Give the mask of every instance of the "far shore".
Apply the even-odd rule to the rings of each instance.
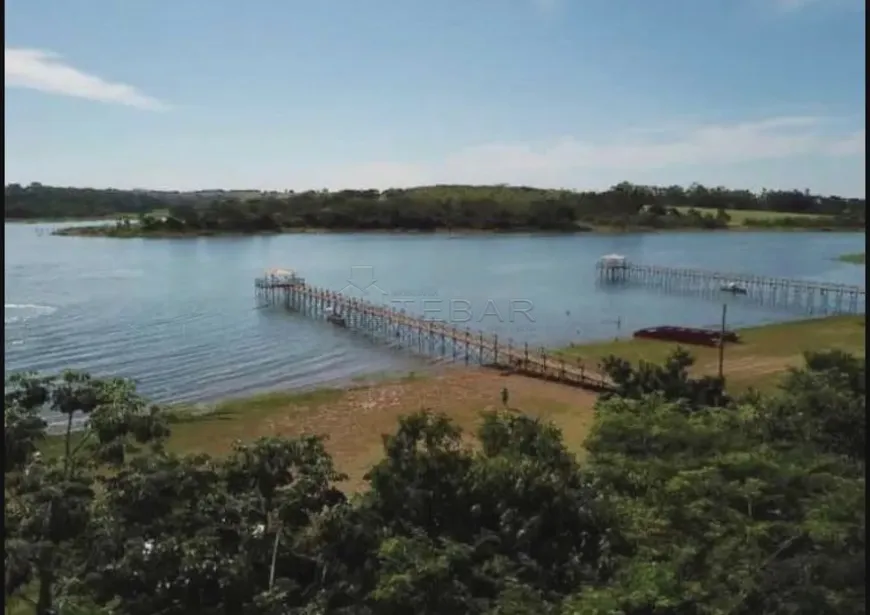
[[[859,264],[864,265],[865,261],[866,254],[862,252],[863,253],[859,253],[845,254],[840,256],[837,260],[844,262],[855,264]]]
[[[550,230],[527,228],[503,229],[450,229],[442,228],[430,230],[383,228],[379,229],[338,229],[303,227],[288,228],[274,231],[240,232],[232,232],[203,230],[194,232],[180,232],[164,231],[140,232],[133,229],[120,231],[112,225],[66,227],[55,230],[52,234],[57,236],[100,237],[119,239],[176,239],[214,237],[251,237],[290,234],[378,234],[401,235],[446,235],[454,237],[468,236],[538,235],[628,234],[637,233],[688,233],[697,232],[710,233],[721,232],[725,233],[742,232],[804,232],[865,233],[865,228],[815,227],[769,226],[732,226],[721,228],[687,227],[665,228],[646,227],[582,226],[568,230]]]
[[[112,215],[81,218],[73,217],[17,218],[5,218],[5,223],[28,224],[48,224],[71,223],[104,222],[113,222],[125,216]]]

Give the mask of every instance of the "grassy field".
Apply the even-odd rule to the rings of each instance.
[[[236,440],[249,441],[258,437],[279,435],[290,436],[311,433],[328,435],[327,447],[341,470],[350,476],[347,487],[352,490],[361,484],[364,473],[382,456],[382,435],[394,431],[400,416],[423,409],[444,412],[469,433],[476,427],[481,411],[501,408],[501,389],[507,387],[510,395],[509,408],[551,420],[562,429],[566,440],[576,452],[582,453],[582,443],[592,423],[596,396],[591,392],[520,376],[506,375],[485,368],[473,369],[445,368],[429,374],[413,374],[400,379],[355,386],[348,389],[327,389],[298,393],[277,393],[224,402],[208,415],[188,418],[173,424],[169,449],[179,452],[204,452],[218,455],[227,452]]]
[[[863,356],[865,352],[865,318],[861,316],[845,316],[784,323],[744,329],[740,331],[741,343],[727,345],[725,350],[724,373],[731,388],[738,390],[752,387],[762,390],[774,389],[780,376],[788,367],[801,365],[803,353],[808,350],[831,349],[837,348]],[[575,346],[559,350],[557,354],[573,361],[581,359],[590,364],[597,364],[602,357],[613,354],[634,362],[640,360],[660,362],[678,345],[660,341],[627,339],[604,343]],[[695,372],[699,374],[715,374],[718,368],[718,349],[693,346],[686,346],[696,358]]]
[[[12,218],[4,220],[9,223],[37,224],[44,223],[88,222],[91,221],[106,221],[122,219],[136,220],[140,215],[136,213],[117,213],[99,216],[87,217],[56,217],[34,218]],[[169,209],[150,210],[149,215],[156,217],[163,217],[168,215]]]
[[[789,213],[758,210],[745,210],[727,209],[726,212],[730,217],[728,226],[737,228],[744,227],[747,221],[758,220],[767,220],[775,222],[777,220],[785,218],[815,218],[820,216],[813,214]],[[691,207],[677,207],[676,209],[682,213],[686,213]],[[698,210],[704,213],[715,213],[715,210]]]
[[[842,255],[837,259],[844,262],[856,264],[865,264],[865,253],[855,253]]]

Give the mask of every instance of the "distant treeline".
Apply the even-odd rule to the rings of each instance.
[[[462,186],[442,185],[407,189],[323,191],[275,193],[230,192],[170,193],[49,187],[36,184],[25,187],[13,184],[5,187],[5,219],[72,218],[84,219],[125,214],[139,216],[139,224],[122,224],[114,232],[158,233],[263,232],[297,228],[345,230],[395,229],[428,231],[442,229],[517,230],[581,230],[585,227],[716,228],[727,226],[730,218],[726,210],[759,210],[779,214],[770,223],[779,226],[862,227],[865,220],[865,200],[816,195],[798,191],[767,191],[757,194],[748,191],[706,187],[695,184],[688,188],[638,186],[623,182],[601,193],[502,186]],[[791,219],[782,217],[782,213],[802,214]],[[818,220],[807,218],[807,214],[819,216]]]

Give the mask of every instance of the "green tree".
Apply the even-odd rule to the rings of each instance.
[[[5,537],[7,570],[6,599],[16,595],[27,599],[26,591],[32,580],[36,585],[37,598],[34,604],[37,615],[52,614],[58,594],[63,599],[79,573],[87,546],[85,537],[91,521],[97,475],[103,466],[123,464],[126,454],[137,451],[135,444],[153,443],[157,450],[168,431],[160,408],[148,405],[136,392],[133,383],[120,379],[96,379],[85,373],[67,371],[56,377],[41,377],[31,374],[17,374],[6,379],[4,406],[7,454],[4,474],[6,482]],[[36,448],[45,438],[46,423],[41,417],[48,411],[64,417],[65,429],[59,439],[61,446],[56,454],[43,457]],[[73,433],[74,420],[85,419],[80,432]]]
[[[409,615],[418,613],[525,614],[850,615],[865,610],[865,458],[861,439],[866,431],[864,360],[837,352],[808,353],[805,367],[791,371],[776,394],[754,393],[727,400],[686,375],[692,358],[679,351],[662,366],[632,366],[614,359],[609,364],[620,383],[619,394],[600,399],[583,466],[567,449],[556,427],[518,412],[483,413],[473,444],[445,416],[423,411],[402,418],[395,432],[384,438],[384,458],[369,471],[367,490],[349,499],[336,486],[341,479],[319,437],[268,438],[236,446],[227,457],[168,455],[159,444],[167,434],[164,412],[139,397],[130,383],[69,372],[57,377],[13,376],[6,382],[6,595],[32,598],[37,613],[248,615]],[[44,414],[50,410],[65,418],[62,435],[46,437]],[[88,419],[74,432],[72,415]]]
[[[852,445],[842,438],[844,427],[864,433],[866,413],[856,414],[853,401],[863,395],[862,361],[835,352],[808,356],[807,368],[793,371],[780,394],[773,397],[750,396],[757,403],[698,409],[688,414],[678,401],[667,402],[662,394],[639,395],[632,399],[615,397],[601,404],[596,425],[588,441],[590,469],[602,491],[609,493],[623,523],[622,528],[637,550],[618,570],[614,582],[566,601],[566,613],[618,612],[632,614],[656,612],[717,614],[856,613],[864,609],[865,539],[865,470],[862,456],[850,453]],[[773,427],[790,412],[790,419],[784,427]],[[804,440],[813,431],[817,437]]]
[[[5,219],[30,219],[42,217],[89,218],[133,214],[139,217],[137,224],[92,228],[87,232],[123,236],[142,234],[262,233],[297,227],[311,227],[346,230],[393,229],[428,231],[440,229],[480,229],[574,231],[597,224],[619,227],[686,228],[721,228],[729,224],[727,209],[790,212],[801,216],[753,218],[745,224],[823,228],[861,228],[866,218],[865,200],[808,194],[800,191],[767,191],[757,195],[748,191],[695,185],[688,188],[643,186],[623,182],[603,191],[548,190],[528,187],[444,185],[377,191],[354,190],[301,192],[217,191],[184,193],[81,189],[45,186],[39,184],[6,186]],[[684,216],[676,207],[691,207]],[[154,215],[158,210],[168,211],[168,215]]]
[[[105,479],[106,494],[94,527],[87,588],[99,604],[117,604],[113,612],[134,615],[150,613],[269,613],[280,606],[303,607],[312,588],[318,586],[320,567],[318,559],[297,548],[300,533],[310,530],[313,519],[324,509],[344,502],[344,497],[332,484],[343,477],[335,471],[320,439],[311,437],[293,440],[263,439],[249,445],[238,445],[229,458],[157,456],[139,458],[116,475]]]
[[[659,394],[664,400],[683,402],[689,410],[713,406],[721,406],[729,403],[729,398],[725,392],[725,381],[716,377],[705,376],[698,378],[690,377],[689,370],[695,361],[691,354],[682,347],[677,347],[667,358],[662,366],[641,360],[636,367],[626,360],[612,355],[601,359],[601,368],[615,385],[614,395],[622,398],[639,399],[648,394]]]

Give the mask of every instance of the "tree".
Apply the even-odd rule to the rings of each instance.
[[[695,185],[689,188],[642,186],[622,182],[604,191],[555,190],[503,185],[492,186],[436,185],[408,189],[287,192],[233,191],[179,192],[102,190],[53,187],[35,184],[6,186],[5,219],[30,219],[43,217],[90,218],[131,214],[138,218],[133,225],[127,215],[118,226],[92,227],[76,233],[109,234],[121,237],[152,234],[257,233],[300,227],[311,227],[346,230],[392,228],[425,231],[456,228],[479,229],[573,231],[591,223],[618,227],[689,228],[721,228],[727,225],[730,209],[798,213],[802,216],[751,217],[742,223],[748,225],[769,225],[814,228],[861,228],[865,220],[865,200],[811,195],[796,191],[752,193],[748,191]],[[676,208],[691,208],[685,215]]]
[[[349,498],[336,487],[341,479],[320,437],[266,438],[237,446],[225,457],[168,454],[160,444],[167,435],[166,413],[142,400],[128,381],[104,380],[73,372],[51,377],[11,376],[6,382],[6,596],[32,597],[38,613],[245,615],[398,615],[456,613],[475,615],[581,614],[794,615],[862,613],[865,602],[865,456],[858,439],[866,432],[864,360],[836,352],[809,353],[804,367],[790,371],[779,392],[724,399],[685,375],[692,358],[678,351],[661,367],[608,361],[621,389],[599,403],[582,466],[567,448],[557,427],[518,412],[483,412],[473,445],[446,416],[424,411],[401,418],[395,432],[384,438],[384,458],[369,471],[367,490]],[[65,418],[63,434],[46,438],[43,408]],[[88,417],[77,432],[71,415]]]
[[[319,584],[320,565],[317,559],[297,549],[300,533],[310,530],[312,521],[323,509],[342,504],[345,498],[332,484],[343,477],[335,472],[319,438],[308,437],[294,440],[262,439],[248,445],[239,444],[225,461],[199,457],[154,456],[139,459],[117,475],[106,479],[106,496],[91,541],[96,546],[91,555],[87,587],[99,604],[120,604],[113,612],[134,615],[150,613],[268,613],[280,606],[299,608],[307,602],[307,593]]]
[[[863,434],[867,414],[856,415],[852,401],[863,396],[863,361],[835,353],[807,356],[807,368],[793,371],[779,396],[751,396],[758,404],[700,408],[688,414],[682,404],[655,394],[606,400],[599,409],[597,423],[587,443],[590,468],[600,488],[610,493],[636,551],[617,571],[615,582],[568,600],[569,613],[618,612],[636,614],[655,612],[694,613],[858,613],[864,606],[865,540],[864,462],[860,456],[846,453],[851,446],[840,448],[843,422]],[[792,418],[784,429],[772,429],[789,411]],[[814,431],[822,431],[809,447],[802,438]],[[827,429],[818,422],[823,414],[837,429]],[[831,379],[840,387],[832,395]],[[802,411],[815,404],[816,412]]]
[[[791,369],[781,386],[783,395],[766,400],[760,419],[762,432],[769,441],[784,447],[793,447],[795,442],[812,446],[817,452],[843,455],[862,462],[866,460],[866,383],[865,362],[840,351],[810,352],[805,355],[806,368],[801,370]]]
[[[677,347],[667,358],[662,366],[641,360],[635,368],[627,360],[611,355],[601,359],[601,368],[614,384],[616,388],[613,395],[624,398],[640,399],[649,394],[659,394],[664,400],[683,402],[688,409],[727,405],[729,398],[725,392],[725,382],[717,377],[704,376],[696,379],[689,376],[689,369],[696,361],[683,347]]]
[[[375,512],[388,532],[408,537],[427,536],[429,540],[441,540],[444,550],[474,548],[467,554],[485,574],[472,582],[491,601],[506,591],[508,580],[547,597],[558,595],[579,583],[600,581],[608,576],[611,549],[618,549],[619,537],[611,531],[608,512],[583,477],[574,459],[565,449],[557,429],[525,416],[508,413],[485,414],[478,435],[481,447],[479,454],[462,449],[459,431],[441,416],[424,413],[401,419],[398,433],[386,441],[386,458],[371,471],[371,490],[366,495],[366,506]],[[480,612],[468,604],[463,612]]]
[[[5,509],[7,562],[6,597],[21,594],[32,580],[36,582],[38,596],[35,605],[37,615],[47,615],[53,611],[57,590],[63,593],[79,572],[95,496],[94,486],[101,465],[121,465],[129,453],[136,451],[135,444],[154,443],[159,450],[160,442],[168,433],[161,409],[147,404],[136,392],[132,382],[119,379],[100,380],[80,372],[68,371],[56,377],[39,377],[33,374],[20,374],[6,378],[4,408],[7,453],[4,471],[8,501]],[[63,416],[65,429],[61,437],[62,447],[58,453],[43,459],[36,449],[45,438],[47,423],[40,417],[46,411]],[[75,418],[85,418],[82,431],[73,433]]]

